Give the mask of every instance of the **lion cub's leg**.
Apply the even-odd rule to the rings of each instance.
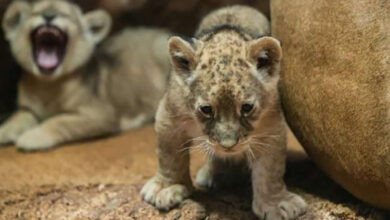
[[[252,179],[253,197],[252,208],[254,212],[260,219],[277,220],[288,220],[295,219],[306,211],[306,203],[301,197],[293,193],[289,192],[286,188],[283,178],[285,167],[285,154],[284,150],[279,152],[275,152],[269,155],[265,155],[256,159],[252,164]]]
[[[156,124],[156,130],[158,137],[158,149],[159,169],[158,173],[145,184],[141,191],[141,195],[145,201],[155,206],[160,209],[167,210],[182,202],[185,198],[189,196],[193,188],[192,185],[189,172],[189,154],[188,147],[190,143],[189,138],[183,130],[172,122],[170,120],[168,116],[161,116],[166,114],[164,110],[158,110]]]
[[[48,149],[62,143],[98,136],[106,133],[115,131],[116,125],[109,114],[99,114],[93,111],[86,113],[76,113],[62,114],[49,119],[45,121],[40,125],[26,132],[16,140],[16,144],[18,148],[26,151],[35,150],[41,150]]]
[[[0,128],[0,145],[11,143],[16,141],[16,139],[26,131],[30,129],[38,124],[38,121],[36,117],[30,112],[26,110],[19,110],[10,117]]]
[[[249,174],[249,170],[245,160],[235,160],[237,159],[229,160],[213,157],[211,158],[208,158],[206,162],[202,168],[198,172],[196,178],[196,185],[203,188],[227,188],[238,185],[238,184],[247,183],[248,178]]]
[[[207,158],[206,162],[197,173],[196,178],[196,185],[203,188],[215,188],[215,181],[214,177],[215,173],[214,158]]]
[[[159,172],[147,182],[141,190],[141,194],[144,200],[160,209],[167,210],[173,207],[181,202],[190,195],[192,188],[189,172],[189,152],[179,147],[188,140],[179,134],[176,135],[168,134],[175,129],[171,127],[167,131],[158,132],[158,139],[159,143],[158,148],[159,168]]]
[[[135,129],[140,127],[146,124],[147,123],[152,121],[151,117],[146,114],[139,114],[139,115],[132,117],[121,117],[119,121],[120,130],[122,131],[126,131],[131,129]]]

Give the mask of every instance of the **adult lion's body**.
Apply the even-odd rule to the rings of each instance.
[[[286,118],[294,132],[314,161],[333,179],[359,198],[379,207],[390,209],[390,100],[390,1],[357,1],[352,4],[348,1],[288,1],[274,0],[272,6],[273,34],[283,42],[285,54],[281,92]]]

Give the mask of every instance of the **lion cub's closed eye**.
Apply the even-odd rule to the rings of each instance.
[[[191,194],[192,187],[189,171],[189,148],[202,149],[207,153],[209,160],[198,173],[196,180],[197,185],[204,187],[211,187],[219,184],[215,176],[229,169],[224,161],[231,160],[250,168],[252,173],[253,197],[252,209],[260,219],[293,219],[305,212],[306,204],[302,198],[286,189],[283,179],[285,166],[286,134],[284,120],[280,106],[277,86],[279,79],[282,50],[278,40],[269,36],[269,24],[264,15],[254,9],[244,6],[234,6],[220,9],[211,13],[203,19],[194,38],[188,40],[178,37],[170,37],[168,44],[168,50],[171,58],[172,74],[169,88],[160,104],[157,114],[156,130],[158,135],[159,144],[158,148],[160,168],[158,173],[146,183],[141,192],[143,199],[161,209],[170,209]]]
[[[10,42],[11,52],[24,71],[22,78],[19,83],[18,100],[18,111],[0,127],[0,145],[14,143],[22,150],[37,150],[48,149],[60,144],[117,132],[132,128],[136,128],[152,121],[159,101],[165,89],[169,65],[168,55],[166,46],[169,33],[162,30],[141,28],[127,29],[103,42],[111,28],[111,18],[104,10],[96,10],[85,13],[76,5],[64,0],[41,0],[30,3],[23,1],[12,1],[5,14],[2,24],[6,39]]]

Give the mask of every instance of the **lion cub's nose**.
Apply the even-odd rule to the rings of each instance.
[[[223,147],[227,149],[231,148],[237,144],[238,143],[238,139],[230,138],[225,138],[221,140],[220,140],[219,144]]]
[[[43,16],[46,22],[49,23],[56,17],[56,15],[52,13],[45,13]]]

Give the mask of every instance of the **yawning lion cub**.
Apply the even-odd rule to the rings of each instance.
[[[84,14],[78,6],[63,0],[51,0],[31,3],[16,1],[9,6],[3,19],[3,29],[15,58],[25,71],[19,84],[18,97],[18,109],[0,129],[0,144],[15,143],[20,148],[26,150],[47,149],[59,144],[138,127],[152,120],[159,100],[165,88],[169,65],[166,43],[169,34],[161,30],[145,29],[127,30],[108,40],[102,46],[96,47],[107,35],[111,26],[111,18],[105,11],[97,10]]]

